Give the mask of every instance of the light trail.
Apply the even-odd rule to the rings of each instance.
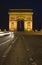
[[[14,37],[14,33],[13,32],[9,32],[5,33],[4,32],[0,32],[0,38],[1,36],[10,35],[11,39],[12,38]]]

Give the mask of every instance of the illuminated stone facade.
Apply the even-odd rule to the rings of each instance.
[[[8,11],[9,17],[9,30],[12,31],[32,31],[33,25],[33,19],[32,15],[33,17],[33,12],[31,10],[27,9],[10,9],[9,13]]]

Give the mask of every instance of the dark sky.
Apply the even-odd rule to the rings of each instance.
[[[4,28],[8,29],[8,12],[10,8],[16,8],[14,9],[18,8],[16,9],[20,8],[19,9],[23,8],[28,9],[33,9],[34,14],[33,17],[33,22],[34,26],[33,24],[34,29],[41,29],[42,27],[42,0],[12,0],[8,1],[10,0],[5,1],[5,0],[4,1],[0,0],[0,28],[2,29],[6,29]]]

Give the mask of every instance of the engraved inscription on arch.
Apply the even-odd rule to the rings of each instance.
[[[29,20],[27,21],[31,20],[30,21],[32,20],[32,16],[28,16],[24,15],[25,16],[21,15],[10,15],[10,16],[9,20],[12,21],[19,19]]]

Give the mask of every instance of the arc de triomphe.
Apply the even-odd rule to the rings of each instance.
[[[33,13],[32,9],[10,9],[8,13],[9,15],[9,30],[12,31],[32,31],[33,25]]]

